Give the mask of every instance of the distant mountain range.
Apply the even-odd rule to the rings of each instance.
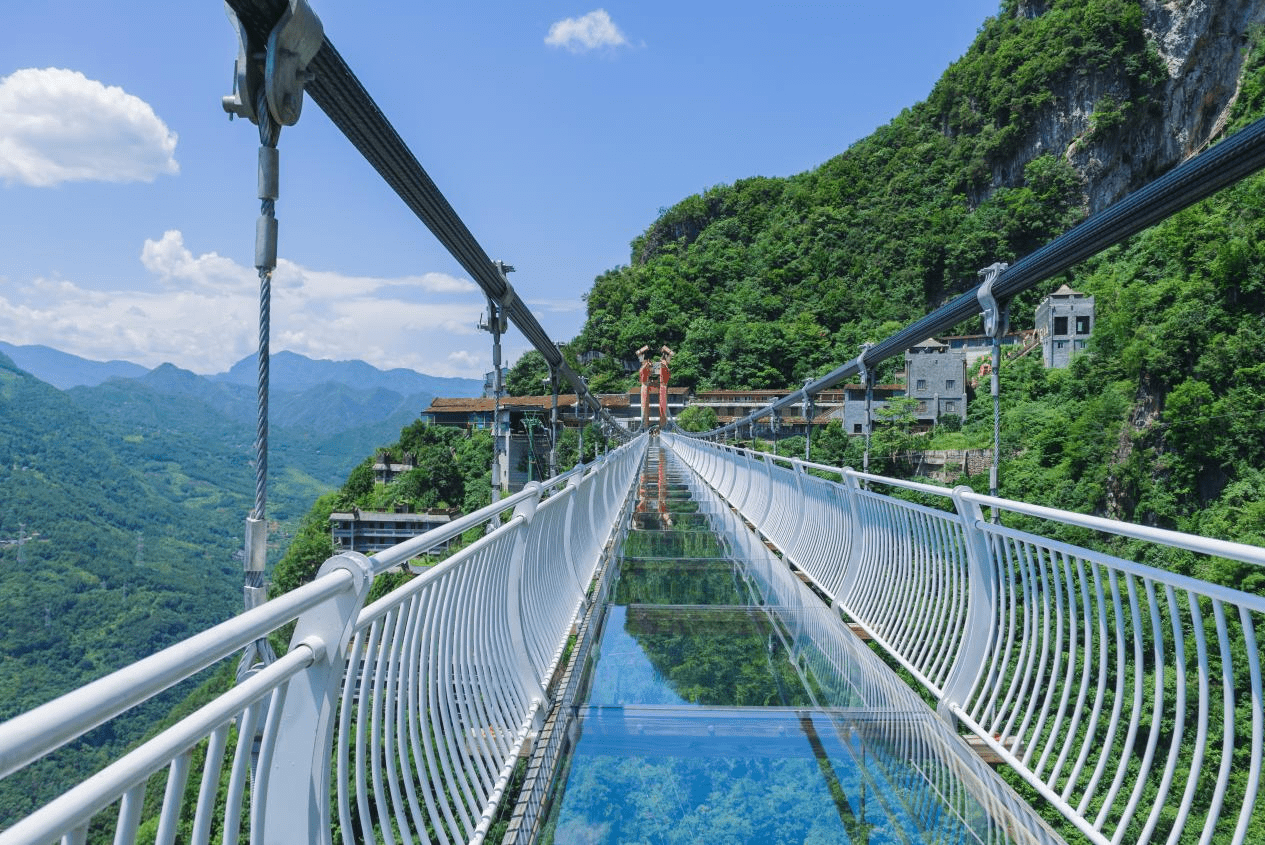
[[[0,619],[0,720],[238,612],[241,600],[243,524],[253,502],[256,358],[250,355],[226,373],[206,377],[166,364],[151,370],[126,361],[96,362],[43,346],[16,346],[0,341]],[[477,396],[483,389],[480,380],[435,377],[403,369],[383,371],[361,361],[317,361],[282,351],[271,359],[268,519],[271,559],[283,554],[293,530],[317,497],[341,485],[354,467],[384,445],[394,443],[436,396]],[[62,776],[49,773],[0,791],[0,829]]]
[[[433,376],[402,368],[385,371],[359,360],[347,361],[314,360],[293,352],[279,351],[269,356],[270,384],[273,390],[285,392],[301,391],[328,383],[335,383],[357,388],[385,389],[404,396],[417,393],[427,393],[433,396],[462,397],[478,396],[482,390],[482,381],[474,379]],[[203,377],[165,363],[152,371],[140,365],[120,360],[102,362],[90,360],[41,345],[17,346],[0,340],[0,351],[22,370],[62,390],[83,386],[94,387],[112,378],[141,378],[152,372],[172,370],[214,382],[255,386],[257,374],[257,356],[253,354],[242,359],[226,372]]]
[[[0,340],[0,353],[5,355],[22,370],[53,386],[63,390],[77,386],[94,386],[114,377],[127,378],[137,378],[148,372],[147,368],[129,362],[116,360],[107,362],[92,361],[45,346],[38,345],[16,346]]]

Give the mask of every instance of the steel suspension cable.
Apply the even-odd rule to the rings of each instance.
[[[999,275],[991,290],[998,301],[1006,301],[1109,247],[1120,242],[1265,167],[1265,119],[1260,119],[1204,152],[1188,160],[1020,260]],[[698,436],[710,437],[745,424],[801,399],[805,393],[814,394],[838,384],[860,372],[863,363],[872,366],[902,353],[915,344],[979,314],[978,285],[952,301],[883,340],[854,361],[850,361],[795,392],[727,426]]]
[[[327,37],[308,68],[315,75],[306,85],[306,92],[483,290],[504,306],[507,316],[539,353],[580,396],[582,400],[610,422],[615,423],[578,374],[569,365],[529,308],[515,295],[512,288],[497,271],[492,261],[342,58]],[[262,42],[286,6],[284,0],[226,0],[244,28]]]

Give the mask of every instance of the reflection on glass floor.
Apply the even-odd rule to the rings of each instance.
[[[1052,842],[1059,841],[880,660],[727,509],[667,450],[651,444],[644,469],[637,506],[624,539],[601,633],[585,669],[584,690],[571,722],[572,748],[560,773],[542,841],[561,843],[885,843]]]

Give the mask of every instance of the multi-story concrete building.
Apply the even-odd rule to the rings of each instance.
[[[446,524],[461,515],[460,509],[433,510],[421,513],[364,511],[354,506],[350,512],[333,512],[329,518],[334,546],[338,551],[355,551],[368,554],[390,548],[405,540]]]
[[[891,399],[903,396],[905,392],[904,386],[897,384],[875,384],[872,391],[871,415],[867,418],[866,410],[866,388],[859,384],[846,384],[841,391],[843,402],[815,420],[815,424],[824,425],[832,419],[839,419],[847,435],[864,435],[867,430],[867,424],[871,426],[879,410],[887,406]]]
[[[965,421],[967,399],[966,358],[965,349],[952,349],[948,344],[931,337],[907,350],[905,354],[907,395],[916,400],[915,418],[918,425],[934,425],[943,417],[951,415]]]
[[[1094,324],[1095,305],[1093,296],[1077,292],[1065,284],[1040,303],[1036,309],[1035,328],[1042,346],[1044,364],[1048,368],[1066,368],[1075,354],[1085,349]]]

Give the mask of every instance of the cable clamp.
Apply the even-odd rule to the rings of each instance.
[[[866,386],[870,384],[873,370],[864,358],[874,344],[864,342],[861,346],[861,352],[853,363],[857,368],[861,386]]]
[[[323,24],[304,0],[290,0],[263,45],[250,35],[232,8],[226,2],[226,12],[238,34],[239,50],[235,65],[233,94],[223,98],[222,107],[230,116],[240,116],[258,125],[260,116],[255,108],[262,88],[270,116],[278,125],[288,126],[296,124],[301,113],[304,86],[314,77],[308,68],[324,42]]]
[[[977,299],[980,304],[984,323],[984,334],[997,340],[1008,332],[1008,303],[999,303],[993,294],[992,289],[994,283],[1009,266],[1006,262],[997,262],[977,272],[984,279],[976,292]]]

